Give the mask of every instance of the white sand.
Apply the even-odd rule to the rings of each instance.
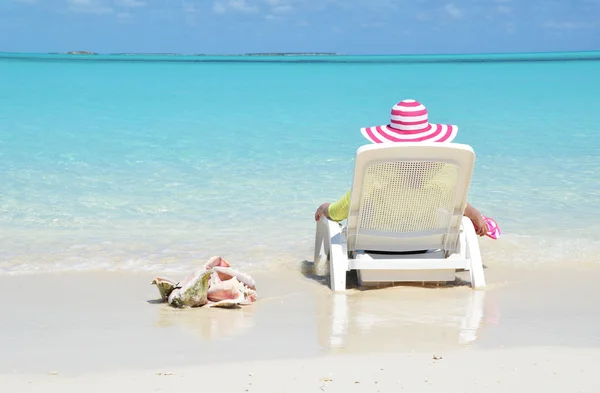
[[[333,295],[325,285],[295,271],[253,272],[259,291],[259,302],[237,310],[193,309],[177,310],[155,302],[159,292],[149,284],[153,275],[124,273],[83,273],[0,276],[0,392],[39,392],[122,391],[165,391],[180,387],[196,390],[211,388],[224,392],[253,392],[388,391],[516,391],[565,392],[598,391],[599,378],[594,374],[600,349],[600,313],[597,308],[599,267],[579,265],[577,270],[502,269],[498,267],[487,269],[488,289],[474,292],[467,286],[434,287],[404,286],[366,291],[350,290],[344,295]]]
[[[600,353],[598,349],[525,348],[508,350],[466,350],[431,353],[376,354],[276,361],[262,361],[191,367],[160,368],[149,370],[86,374],[74,377],[51,373],[47,375],[0,375],[0,384],[2,391],[13,392],[117,392],[146,392],[183,390],[193,392],[296,392],[300,393],[317,392],[500,392],[597,392],[600,388],[600,380],[597,376],[597,360]],[[235,352],[230,356],[235,360]],[[434,356],[442,357],[435,361]]]

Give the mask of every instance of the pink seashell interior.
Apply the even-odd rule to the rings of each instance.
[[[179,283],[164,277],[155,277],[150,284],[157,286],[162,300],[167,302],[171,306],[180,308],[187,307],[200,307],[205,306],[210,307],[235,308],[241,305],[249,305],[257,300],[256,284],[252,277],[231,267],[228,262],[218,256],[214,256],[207,261],[202,268],[188,275]]]

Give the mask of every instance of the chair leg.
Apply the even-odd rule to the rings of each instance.
[[[316,229],[314,255],[314,270],[316,275],[323,276],[327,274],[327,267],[329,267],[330,282],[330,286],[333,291],[345,291],[346,287],[346,273],[348,269],[348,265],[347,246],[346,239],[338,223],[331,221],[323,216],[317,223]],[[329,264],[326,263],[329,259]]]
[[[342,259],[339,258],[339,255],[335,256],[334,253],[331,253],[330,258],[330,285],[331,289],[335,292],[344,291],[346,290],[346,282],[347,264],[348,263],[344,264]]]
[[[328,274],[329,266],[328,262],[329,256],[329,248],[330,242],[327,222],[321,221],[316,222],[316,230],[314,252],[313,267],[314,273],[318,276],[323,277]]]
[[[329,222],[329,230],[330,238],[329,249],[330,271],[330,286],[333,291],[346,291],[346,274],[349,267],[349,263],[347,249],[347,241],[338,224]]]
[[[462,223],[466,241],[466,256],[470,261],[470,266],[471,286],[475,289],[482,289],[486,287],[485,279],[480,249],[478,241],[479,241],[473,225],[470,219],[463,217]]]

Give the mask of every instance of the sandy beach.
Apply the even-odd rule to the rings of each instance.
[[[171,393],[450,392],[547,393],[600,392],[597,360],[600,356],[600,221],[593,216],[600,205],[600,110],[600,0],[554,1],[536,4],[506,0],[441,2],[246,0],[178,1],[114,0],[0,1],[0,320],[0,393],[167,392]],[[473,291],[469,272],[459,272],[454,282],[358,288],[350,273],[347,292],[332,293],[327,279],[312,275],[316,230],[315,209],[340,199],[350,190],[360,191],[359,232],[347,236],[351,249],[388,250],[450,248],[455,230],[445,225],[460,214],[462,195],[479,212],[497,222],[502,234],[478,239],[487,287]],[[162,301],[152,278],[163,276],[179,282],[216,254],[256,281],[257,302],[234,309],[208,308],[176,309]],[[365,146],[406,141],[469,145],[476,155],[461,156],[458,150],[431,157],[429,148],[364,157]],[[436,214],[418,215],[421,206]],[[348,207],[351,224],[356,204]]]
[[[600,291],[595,285],[600,273],[593,263],[570,270],[559,267],[542,269],[494,267],[487,269],[488,289],[474,292],[460,277],[450,286],[405,285],[371,290],[350,289],[346,294],[333,294],[322,281],[290,269],[251,272],[258,284],[259,302],[236,310],[208,309],[174,309],[158,301],[158,291],[150,284],[153,274],[107,272],[36,274],[0,277],[0,296],[3,315],[0,324],[0,345],[5,356],[0,357],[0,386],[14,392],[104,390],[113,388],[158,391],[182,387],[195,389],[199,384],[233,392],[396,391],[403,389],[466,391],[501,391],[526,385],[528,391],[594,391],[600,384],[594,373],[594,360],[600,353],[599,316],[594,305]]]
[[[392,392],[404,391],[437,392],[441,390],[451,392],[505,392],[510,390],[536,392],[594,392],[600,388],[600,382],[595,374],[596,359],[600,352],[596,349],[582,349],[578,350],[550,347],[541,348],[483,351],[479,350],[449,351],[434,356],[429,352],[337,356],[312,359],[297,359],[278,361],[261,361],[229,364],[225,367],[216,365],[113,372],[107,373],[91,373],[75,377],[52,373],[48,375],[0,376],[0,384],[9,391],[24,392],[58,391],[63,392],[104,392],[109,390],[126,391],[160,391],[208,389],[225,392]]]

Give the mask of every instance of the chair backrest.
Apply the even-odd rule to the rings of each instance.
[[[452,253],[457,245],[459,230],[466,205],[475,159],[474,151],[469,145],[453,143],[414,143],[366,145],[359,148],[356,157],[348,220],[346,230],[349,251],[361,250],[394,252],[439,249]]]

